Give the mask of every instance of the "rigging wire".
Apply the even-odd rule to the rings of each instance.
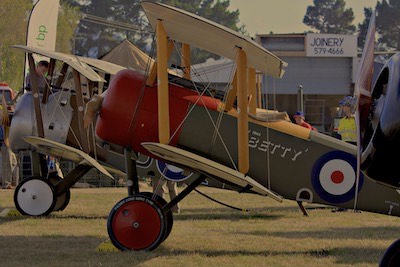
[[[193,190],[195,191],[201,195],[212,201],[217,203],[226,207],[233,208],[231,209],[247,212],[250,210],[247,209],[239,208],[222,202],[217,200],[216,199],[209,196],[203,193],[196,188]]]
[[[208,89],[211,84],[211,82],[208,83],[202,93],[198,88],[197,85],[193,80],[191,80],[192,84],[199,95],[199,97],[178,126],[175,131],[171,136],[168,142],[169,143],[171,142],[173,138],[186,120],[190,114],[194,109],[199,101],[201,100],[203,104],[205,110],[214,128],[214,133],[219,137],[222,144],[232,164],[237,171],[237,168],[235,163],[226,145],[226,144],[219,131],[219,127],[220,125],[215,124],[215,123],[210,112],[206,107],[205,103],[203,101],[202,97],[206,91],[209,92]],[[179,50],[175,47],[176,50],[179,56],[183,57],[182,56]],[[209,152],[212,151],[212,147],[210,147]],[[191,71],[193,68],[193,66],[191,66]]]

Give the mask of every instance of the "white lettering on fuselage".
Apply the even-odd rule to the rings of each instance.
[[[249,137],[249,148],[256,149],[263,152],[267,152],[267,151],[272,155],[278,155],[283,158],[287,158],[286,157],[290,158],[290,160],[295,161],[301,155],[306,152],[308,152],[308,148],[307,148],[302,151],[297,151],[296,149],[282,145],[283,144],[277,144],[270,141],[260,141],[260,137],[262,137],[261,133],[254,131],[249,131],[250,136]]]

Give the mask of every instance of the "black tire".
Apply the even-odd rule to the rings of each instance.
[[[379,266],[382,267],[396,267],[400,266],[400,239],[392,243],[386,251],[381,259]]]
[[[110,239],[114,245],[114,246],[123,251],[129,250],[142,251],[150,251],[155,249],[163,240],[167,226],[166,217],[159,205],[149,197],[141,194],[136,194],[127,197],[118,202],[112,209],[107,220],[107,228]]]
[[[53,211],[62,211],[68,206],[70,199],[71,194],[69,188],[65,193],[60,196],[57,197],[55,206]],[[58,176],[55,172],[53,172],[49,174],[48,178],[52,185],[55,187],[57,183],[64,179]]]
[[[171,210],[170,210],[166,212],[166,222],[167,224],[165,234],[163,238],[162,242],[168,237],[172,230],[173,224],[173,214]],[[149,192],[141,192],[140,194],[146,195],[152,199],[154,199],[157,204],[162,208],[163,207],[167,204],[167,201],[162,197],[153,193]]]
[[[35,216],[46,216],[50,214],[53,210],[56,203],[56,198],[54,188],[52,184],[46,179],[40,178],[42,177],[33,176],[25,179],[19,183],[15,190],[14,195],[14,202],[17,209],[20,213],[24,215]]]

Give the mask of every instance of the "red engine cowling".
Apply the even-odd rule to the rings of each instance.
[[[99,137],[108,142],[125,147],[130,146],[138,153],[149,154],[140,144],[143,142],[159,142],[158,131],[157,86],[145,86],[145,76],[137,72],[130,70],[122,70],[113,79],[108,89],[103,101],[99,117],[96,124],[96,132]],[[193,103],[197,103],[215,111],[220,101],[216,99],[203,95],[201,101],[197,101],[199,97],[198,92],[173,84],[169,84],[169,102],[170,124],[170,135],[172,138],[170,145],[176,145],[179,137],[180,128],[178,129],[187,113],[190,105]]]

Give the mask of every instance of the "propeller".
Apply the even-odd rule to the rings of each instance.
[[[357,167],[356,192],[355,196],[354,209],[356,209],[357,203],[358,190],[361,167],[363,147],[363,138],[366,126],[368,121],[368,117],[371,105],[371,95],[374,60],[374,50],[375,40],[376,24],[375,26],[376,14],[374,10],[370,18],[368,30],[360,62],[358,68],[356,78],[354,96],[356,100],[356,108],[355,115],[357,134]]]

